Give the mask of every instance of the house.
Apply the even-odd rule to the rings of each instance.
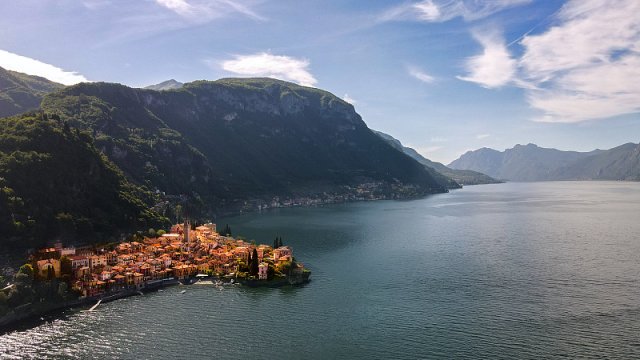
[[[60,261],[56,259],[47,259],[45,260],[41,260],[37,262],[38,275],[42,278],[47,279],[60,277]]]
[[[244,246],[238,246],[240,247],[236,247],[233,251],[233,254],[238,258],[246,262],[248,261],[249,253],[249,248]]]
[[[75,269],[75,278],[78,279],[83,279],[91,274],[90,269],[88,266],[82,266]]]
[[[100,280],[103,281],[107,281],[111,279],[112,275],[113,274],[109,271],[102,271],[100,274]]]
[[[263,262],[259,264],[258,269],[258,278],[261,280],[266,280],[268,276],[268,264]]]
[[[278,261],[281,257],[283,257],[287,256],[292,257],[292,249],[288,246],[283,246],[273,250],[273,257],[274,261]]]
[[[71,260],[73,270],[83,267],[88,267],[89,265],[89,258],[85,256],[75,255],[68,258]]]
[[[89,265],[92,270],[99,266],[103,266],[107,265],[106,255],[94,255],[89,257]]]

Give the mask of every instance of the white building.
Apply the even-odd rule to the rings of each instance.
[[[264,263],[260,263],[258,267],[258,278],[261,280],[266,280],[268,276],[268,264],[263,262]]]

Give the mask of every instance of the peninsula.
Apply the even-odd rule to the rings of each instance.
[[[219,281],[240,283],[249,286],[267,286],[272,287],[308,283],[311,272],[295,260],[292,247],[282,245],[282,238],[275,238],[273,245],[257,244],[230,236],[230,231],[227,226],[221,235],[217,230],[216,224],[209,223],[196,227],[187,222],[171,226],[170,232],[159,231],[156,237],[144,237],[141,241],[121,242],[102,247],[64,247],[59,241],[54,247],[41,249],[35,252],[15,276],[12,284],[0,290],[0,326],[5,326],[21,319],[59,309],[102,301],[108,301],[175,284],[191,284],[206,278],[213,278]]]

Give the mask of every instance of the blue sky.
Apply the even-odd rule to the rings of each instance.
[[[23,0],[0,2],[0,66],[69,84],[81,81],[106,81],[141,87],[172,78],[184,82],[233,76],[271,76],[328,90],[352,102],[369,127],[389,133],[431,159],[448,163],[468,150],[487,146],[501,150],[519,143],[583,151],[640,141],[640,0],[593,0],[559,1],[510,0],[317,1],[195,0]]]

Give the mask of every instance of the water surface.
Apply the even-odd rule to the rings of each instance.
[[[461,358],[538,358],[543,357],[640,358],[640,184],[619,182],[550,182],[546,183],[515,183],[475,186],[414,201],[378,201],[309,208],[283,209],[219,220],[221,226],[228,222],[235,234],[269,244],[277,234],[293,247],[296,258],[313,270],[312,283],[300,288],[256,289],[229,287],[219,290],[212,286],[173,287],[160,292],[102,304],[95,313],[72,310],[29,329],[0,335],[0,358],[185,358],[193,359],[224,358],[368,359]]]

